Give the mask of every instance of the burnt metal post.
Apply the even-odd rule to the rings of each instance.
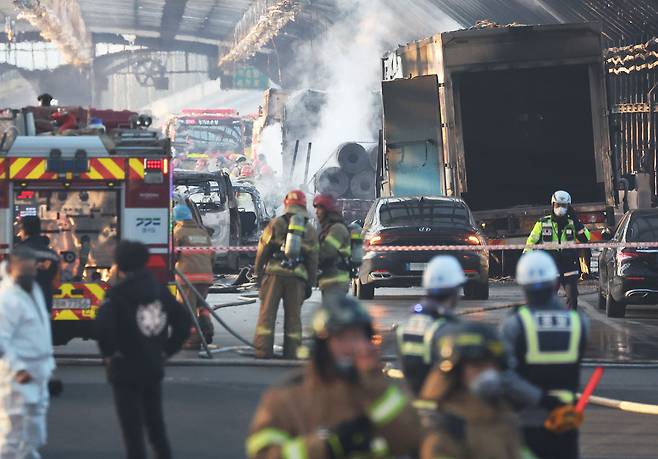
[[[293,156],[292,163],[290,171],[290,175],[289,177],[291,181],[293,179],[296,162],[298,153],[299,145],[300,142],[298,138],[295,143],[295,146]]]
[[[310,164],[311,152],[312,148],[312,144],[310,141],[308,144],[306,160],[305,166],[304,179],[303,183],[306,184],[307,182]]]

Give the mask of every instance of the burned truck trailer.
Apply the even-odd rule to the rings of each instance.
[[[383,195],[429,195],[460,196],[467,202],[492,243],[524,241],[536,220],[546,213],[553,191],[567,189],[573,196],[575,208],[597,238],[606,226],[614,223],[614,188],[606,107],[606,98],[600,27],[594,24],[568,24],[541,26],[511,26],[448,32],[402,46],[383,57],[384,157]]]

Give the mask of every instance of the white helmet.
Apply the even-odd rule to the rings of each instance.
[[[549,254],[544,251],[539,250],[535,250],[523,255],[520,259],[517,265],[516,272],[516,280],[518,284],[524,287],[529,287],[542,284],[553,283],[558,279],[559,273],[555,261]]]
[[[452,290],[461,287],[467,280],[463,270],[459,262],[453,256],[445,255],[439,255],[432,259],[425,270],[423,277],[423,286],[427,291],[448,290]]]
[[[552,195],[551,204],[555,204],[555,203],[563,205],[571,205],[572,201],[571,195],[567,192],[562,190],[558,190],[560,191],[557,191]]]

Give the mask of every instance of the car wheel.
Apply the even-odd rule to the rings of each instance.
[[[362,300],[370,300],[374,298],[375,287],[371,285],[363,284],[359,279],[356,282],[357,297]]]
[[[609,290],[606,296],[606,313],[607,317],[614,318],[621,318],[625,317],[626,309],[626,304],[619,302],[615,301]]]
[[[489,283],[472,282],[465,285],[464,288],[464,296],[466,299],[477,300],[489,300]]]

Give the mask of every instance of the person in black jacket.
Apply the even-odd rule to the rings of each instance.
[[[30,248],[36,253],[38,262],[36,280],[43,292],[48,312],[51,313],[53,302],[53,283],[59,271],[59,257],[57,253],[50,248],[50,239],[41,234],[41,220],[36,216],[23,216],[17,224],[17,235],[20,240],[19,245],[24,245]]]
[[[164,285],[160,285],[146,267],[149,255],[147,247],[139,242],[123,241],[116,247],[115,258],[118,281],[107,293],[96,319],[96,335],[101,353],[106,366],[109,381],[112,386],[118,415],[129,459],[145,459],[144,425],[156,459],[172,458],[163,417],[161,384],[164,374],[164,361],[181,349],[183,343],[188,337],[191,323],[187,313]]]

